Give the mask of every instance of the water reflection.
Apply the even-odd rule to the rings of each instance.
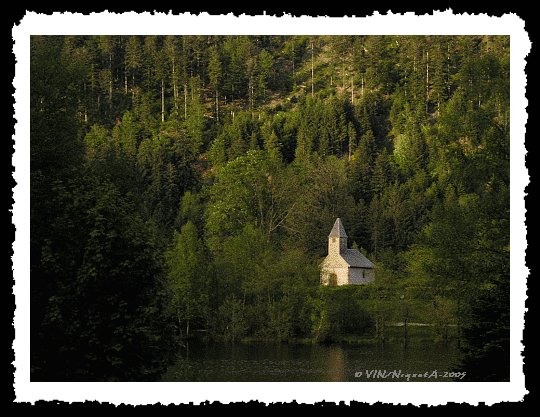
[[[383,346],[377,345],[359,346],[335,344],[327,345],[303,345],[272,343],[205,344],[190,342],[183,354],[192,373],[192,380],[205,381],[287,381],[298,382],[321,381],[333,381],[380,382],[399,379],[394,378],[386,379],[381,376],[394,371],[405,373],[420,373],[449,370],[458,349],[450,347],[443,348],[431,344],[414,348],[403,349],[399,346]],[[427,381],[427,378],[418,378],[414,381]]]
[[[329,348],[328,355],[328,364],[329,368],[328,375],[328,381],[345,381],[346,376],[345,373],[346,368],[343,348],[339,345],[333,345]]]

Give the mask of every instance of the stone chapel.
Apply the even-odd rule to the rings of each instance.
[[[325,285],[363,284],[375,281],[375,275],[374,271],[375,265],[360,252],[355,249],[347,249],[347,236],[340,218],[337,219],[329,235],[328,255],[321,265],[321,283]]]

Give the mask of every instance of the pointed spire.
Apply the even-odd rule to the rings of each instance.
[[[330,234],[329,237],[334,237],[347,238],[347,236],[345,232],[345,230],[341,222],[340,218],[337,218],[336,222],[335,222]]]

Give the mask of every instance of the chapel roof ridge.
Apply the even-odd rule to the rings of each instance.
[[[329,237],[342,237],[347,238],[347,236],[344,228],[340,218],[337,218],[331,231],[329,235]]]

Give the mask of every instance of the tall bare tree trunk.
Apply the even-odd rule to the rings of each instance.
[[[186,120],[187,118],[187,95],[188,97],[187,83],[185,83],[184,86],[184,94],[185,98],[184,105],[184,113]]]
[[[112,111],[112,93],[113,89],[112,74],[112,53],[110,53],[109,56],[109,111]]]
[[[219,122],[219,102],[218,95],[218,91],[216,88],[216,121]]]
[[[127,54],[126,54],[124,62],[125,70],[124,69],[125,87],[125,93],[127,96],[128,90],[128,69],[127,58]]]
[[[429,92],[429,51],[426,51],[426,113],[428,112]]]
[[[161,87],[162,93],[162,98],[161,96],[162,106],[162,122],[166,121],[165,120],[165,112],[164,95],[164,80],[162,77],[161,83],[162,89]]]
[[[312,94],[312,98],[314,95],[314,64],[313,45],[313,40],[311,40],[311,78]]]
[[[172,72],[173,86],[174,106],[176,115],[178,115],[178,92],[176,76],[175,71],[176,73],[176,68],[174,58],[173,60]]]

